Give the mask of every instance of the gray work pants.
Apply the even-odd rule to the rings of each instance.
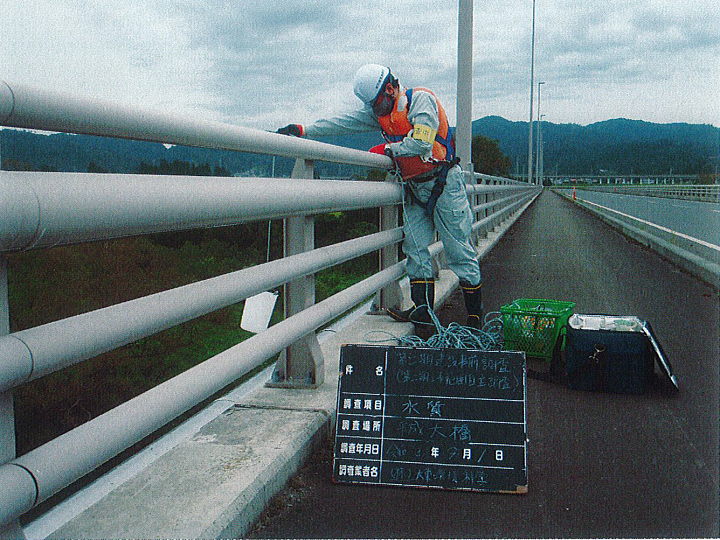
[[[433,234],[437,230],[440,239],[443,243],[448,266],[464,284],[475,286],[480,283],[481,277],[477,254],[470,239],[473,217],[469,204],[462,169],[456,165],[448,173],[446,186],[438,201],[432,218],[426,215],[425,209],[409,198],[405,205],[403,251],[406,256],[406,269],[410,279],[432,278],[433,274],[430,254],[428,248],[434,239]],[[408,183],[416,197],[425,204],[428,199],[435,182],[431,181],[419,184]]]

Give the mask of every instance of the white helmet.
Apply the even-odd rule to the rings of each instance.
[[[370,104],[376,99],[389,80],[390,74],[390,68],[376,64],[366,64],[357,71],[354,81],[354,92],[357,97],[365,103]]]

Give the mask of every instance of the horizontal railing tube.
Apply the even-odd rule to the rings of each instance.
[[[0,530],[1,528],[29,510],[36,504],[38,492],[33,476],[24,468],[15,464],[7,464],[0,466],[0,485],[2,489],[3,496],[0,500]]]
[[[491,201],[487,203],[483,203],[475,206],[471,209],[475,212],[478,212],[495,207],[500,206],[507,206],[514,200],[527,195],[524,191],[520,193],[514,194],[504,198]]]
[[[0,394],[12,388],[29,381],[34,370],[33,355],[25,343],[20,339],[12,335],[7,334],[0,337]]]
[[[0,478],[12,478],[14,472],[7,468],[20,466],[30,472],[37,487],[37,498],[34,485],[25,478],[16,479],[12,484],[3,487],[7,495],[0,500],[0,514],[8,522],[30,509],[27,502],[35,498],[35,504],[43,501],[172,420],[195,405],[203,401],[299,339],[337,317],[390,283],[400,278],[404,272],[404,262],[400,262],[310,307],[299,314],[283,321],[111,410],[96,418],[64,434],[6,465],[0,466]]]
[[[475,222],[472,227],[474,232],[486,227],[506,214],[521,206],[526,200],[532,197],[536,193],[528,193],[526,196],[517,201],[502,208],[482,219]]]
[[[277,287],[301,276],[308,275],[396,243],[402,239],[402,229],[396,228],[303,253],[122,303],[14,333],[0,338],[0,392],[27,381],[40,377],[203,315],[231,305],[257,293]]]
[[[235,178],[64,173],[4,172],[0,173],[0,209],[4,212],[0,224],[0,252],[16,251],[151,233],[230,225],[253,221],[396,204],[402,200],[401,188],[395,184],[381,182]]]
[[[173,115],[134,108],[101,100],[82,98],[71,95],[40,90],[24,85],[0,81],[0,122],[2,126],[86,134],[218,149],[232,150],[374,167],[388,168],[392,166],[391,158],[371,153],[234,125],[191,118],[184,115]]]
[[[498,177],[490,175],[479,173],[475,173],[475,177],[479,184],[480,182],[489,183],[507,185],[518,185],[527,187],[530,186],[527,182],[523,182],[516,180],[503,177]]]
[[[530,187],[525,183],[521,183],[520,185],[509,184],[505,185],[489,185],[485,184],[467,185],[466,189],[468,193],[480,194],[510,192],[516,192],[534,190],[534,188]]]

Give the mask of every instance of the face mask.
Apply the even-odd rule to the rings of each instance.
[[[376,99],[372,106],[372,110],[378,117],[387,115],[391,113],[393,108],[393,98],[384,93]]]

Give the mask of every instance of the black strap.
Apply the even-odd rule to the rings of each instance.
[[[445,187],[449,170],[459,163],[460,159],[456,157],[452,160],[443,162],[439,168],[439,170],[429,197],[427,203],[422,203],[412,190],[408,186],[408,191],[410,194],[413,201],[425,209],[425,214],[432,218],[437,201],[442,194]]]
[[[592,370],[594,378],[594,388],[599,391],[605,390],[605,362],[606,364],[605,346],[601,344],[595,345],[595,352],[588,357],[588,361],[579,369],[570,373],[568,372],[565,364],[562,360],[561,350],[564,337],[563,330],[566,332],[567,327],[563,326],[555,345],[550,368],[548,372],[541,372],[529,369],[527,371],[527,377],[547,382],[557,383],[567,387],[568,381],[574,381],[584,374]]]
[[[406,184],[405,189],[406,194],[409,195],[410,198],[414,204],[416,204],[425,209],[427,208],[427,204],[421,201],[410,187],[409,184]]]
[[[427,216],[432,217],[434,212],[435,207],[439,198],[444,190],[446,183],[447,172],[445,175],[441,175],[436,179],[425,207],[425,212]]]
[[[554,347],[549,371],[545,372],[527,369],[527,376],[530,378],[548,382],[556,382],[565,385],[568,377],[562,358],[562,347],[566,332],[567,326],[563,325],[560,330]]]

